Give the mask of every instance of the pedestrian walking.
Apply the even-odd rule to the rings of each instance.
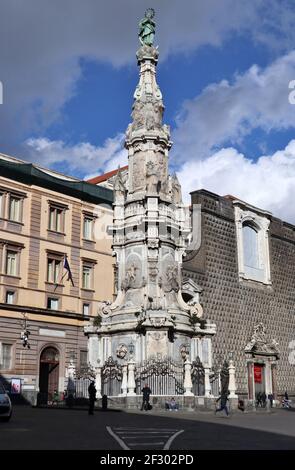
[[[273,404],[274,396],[271,392],[269,395],[268,393],[268,399],[270,403],[270,408],[273,408]]]
[[[224,410],[227,416],[229,416],[228,408],[227,406],[228,396],[229,392],[223,392],[216,401],[216,404],[220,399],[220,408],[218,408],[215,410],[215,414],[220,411]]]
[[[152,392],[147,383],[146,383],[142,390],[143,396],[143,400],[141,410],[143,410],[144,409],[146,411],[150,409],[149,399]]]
[[[261,397],[262,407],[265,408],[266,404],[266,400],[267,398],[265,393],[264,391],[261,395]]]
[[[93,380],[88,387],[89,401],[89,408],[88,413],[89,415],[93,415],[94,413],[94,406],[96,399],[96,392],[95,383]]]
[[[261,392],[258,392],[256,396],[256,405],[258,408],[259,404],[262,408],[262,396]]]

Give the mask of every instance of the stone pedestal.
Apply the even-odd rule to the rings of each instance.
[[[134,370],[135,372],[135,362],[133,359],[128,362],[128,380],[127,385],[128,389],[127,396],[130,397],[132,396],[136,396],[135,389],[136,386],[135,381]]]
[[[122,368],[123,370],[123,375],[121,388],[121,392],[120,396],[127,396],[128,388],[128,368],[127,364],[124,364]]]
[[[102,397],[101,392],[102,387],[101,386],[101,367],[97,367],[96,369],[95,367],[95,380],[96,394],[96,398],[98,399]]]
[[[230,360],[229,363],[229,384],[228,389],[230,393],[229,396],[230,399],[236,399],[239,397],[236,395],[236,391],[235,372],[235,368],[232,360]]]
[[[211,392],[210,375],[210,369],[208,368],[206,368],[204,369],[205,375],[204,379],[205,383],[205,397],[210,398],[211,398]]]
[[[185,390],[184,395],[187,396],[194,396],[192,392],[192,388],[191,369],[191,362],[188,360],[186,360],[184,367],[185,368],[184,385]]]

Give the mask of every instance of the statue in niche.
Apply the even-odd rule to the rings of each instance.
[[[120,168],[119,167],[114,183],[114,199],[116,200],[121,197],[125,197],[126,191],[126,189],[124,181]]]
[[[145,181],[144,180],[142,166],[143,168],[143,162],[140,154],[138,157],[134,158],[133,167],[133,190],[145,190],[144,185]]]
[[[151,97],[148,96],[146,99],[145,110],[145,116],[146,120],[145,122],[145,126],[147,130],[151,130],[155,128],[155,126],[156,118],[154,110],[154,105]]]
[[[158,173],[159,179],[161,183],[161,187],[160,188],[162,192],[167,193],[168,191],[167,171],[167,167],[166,163],[165,158],[161,153],[158,157]]]
[[[155,101],[154,104],[154,116],[155,126],[156,128],[160,128],[162,125],[163,112],[164,110],[163,104],[159,101]]]
[[[150,193],[156,193],[159,191],[161,182],[159,178],[158,170],[154,162],[150,161],[149,161],[146,166],[147,187],[147,191]]]
[[[122,283],[122,288],[125,290],[134,286],[136,279],[136,272],[139,268],[134,264],[136,263],[132,263],[128,269],[126,270],[126,274],[124,279]]]
[[[177,205],[182,203],[182,198],[181,187],[178,179],[176,174],[174,174],[171,178],[171,188],[172,202]]]
[[[175,264],[171,264],[173,265],[168,265],[166,269],[166,286],[168,289],[168,291],[174,290],[172,291],[178,291],[180,287],[178,272],[178,266]]]
[[[131,116],[133,120],[132,129],[135,130],[142,128],[145,126],[145,107],[144,103],[140,100],[136,100],[133,105],[133,109],[131,115]]]
[[[145,14],[144,18],[140,21],[139,26],[139,39],[142,46],[146,45],[149,46],[153,46],[154,39],[155,33],[155,22],[153,21],[154,15],[155,17],[155,12],[153,8],[148,8],[145,13]]]

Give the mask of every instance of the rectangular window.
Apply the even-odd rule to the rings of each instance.
[[[10,195],[9,202],[9,220],[12,221],[17,222],[21,222],[22,214],[22,198],[12,195]]]
[[[91,267],[87,265],[83,265],[83,270],[82,277],[83,275],[82,282],[82,287],[85,289],[91,289],[92,285],[92,267]]]
[[[64,220],[64,211],[63,209],[52,206],[50,206],[49,211],[49,230],[51,230],[57,232],[63,232]]]
[[[47,281],[53,283],[58,284],[61,280],[61,260],[54,259],[50,258],[48,258],[47,277]]]
[[[3,369],[8,370],[12,368],[12,344],[0,343],[0,369]]]
[[[4,216],[4,194],[2,193],[0,193],[0,218],[3,218]]]
[[[47,302],[47,308],[53,310],[58,310],[59,304],[59,300],[58,298],[54,298],[48,297]]]
[[[13,291],[7,291],[6,294],[6,303],[9,304],[14,304],[15,302],[15,292]]]
[[[88,240],[92,240],[93,238],[93,219],[89,217],[84,217],[83,232],[83,237]]]
[[[6,254],[6,273],[7,275],[16,276],[17,274],[17,262],[18,252],[8,250]]]
[[[88,354],[87,350],[80,350],[80,369],[82,369],[82,370],[87,368],[88,367],[87,354]]]
[[[83,315],[85,316],[89,316],[90,314],[90,304],[86,303],[84,303],[83,306]]]

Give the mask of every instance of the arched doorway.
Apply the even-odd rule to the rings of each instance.
[[[41,354],[40,359],[39,379],[40,401],[45,404],[52,400],[52,397],[55,390],[58,390],[59,376],[59,352],[54,346],[49,346],[44,349]]]

